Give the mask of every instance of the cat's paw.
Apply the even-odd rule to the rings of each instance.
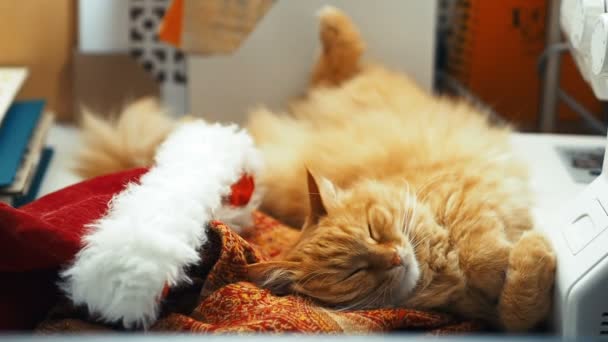
[[[547,317],[551,307],[552,294],[556,265],[556,258],[549,243],[543,235],[535,231],[529,231],[523,234],[510,253],[506,279],[499,303],[498,310],[502,326],[507,330],[521,332],[529,330],[537,325]]]
[[[511,252],[509,260],[509,269],[514,271],[529,272],[531,277],[538,282],[538,286],[552,285],[554,280],[554,276],[556,268],[556,257],[546,237],[539,232],[535,231],[527,231],[522,236]]]

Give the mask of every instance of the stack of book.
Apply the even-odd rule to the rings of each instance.
[[[16,207],[23,205],[35,199],[39,188],[53,153],[52,149],[45,146],[46,136],[53,122],[53,115],[44,110],[45,104],[44,100],[33,100],[15,101],[15,97],[29,74],[26,68],[6,68],[0,67],[0,202],[8,203]]]

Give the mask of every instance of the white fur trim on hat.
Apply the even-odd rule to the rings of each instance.
[[[222,199],[231,192],[230,186],[238,181],[244,172],[255,177],[261,169],[261,158],[249,134],[233,125],[208,124],[200,120],[184,124],[176,129],[158,149],[155,166],[140,178],[139,184],[132,183],[112,199],[106,215],[88,226],[89,230],[82,239],[84,247],[76,256],[74,262],[62,273],[64,290],[74,303],[86,305],[91,313],[99,314],[102,319],[111,322],[121,321],[125,327],[142,326],[147,327],[157,318],[160,298],[164,285],[170,286],[189,281],[185,273],[185,267],[199,262],[199,248],[207,241],[206,224],[212,219],[218,219],[237,227],[249,224],[252,212],[259,201],[259,188],[255,191],[249,204],[242,208],[222,208]]]

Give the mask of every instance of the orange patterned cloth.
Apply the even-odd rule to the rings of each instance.
[[[299,231],[285,226],[264,214],[256,213],[254,226],[240,236],[220,222],[213,222],[210,226],[209,243],[205,246],[202,258],[205,262],[188,271],[194,282],[181,288],[172,289],[165,301],[162,317],[149,329],[160,332],[226,333],[271,332],[336,333],[370,333],[396,330],[426,332],[437,334],[462,333],[480,330],[481,326],[473,322],[462,321],[443,314],[405,309],[386,309],[337,312],[318,305],[306,298],[294,295],[277,296],[247,281],[245,265],[277,256],[297,239]],[[61,332],[110,331],[119,328],[96,322],[81,309],[71,307],[67,302],[56,307],[45,321],[38,326],[38,331],[45,333]]]

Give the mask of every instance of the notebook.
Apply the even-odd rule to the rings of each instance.
[[[0,123],[1,123],[7,111],[25,80],[27,78],[28,72],[26,68],[16,67],[0,67]]]
[[[9,108],[0,126],[0,187],[8,186],[12,184],[19,168],[25,155],[33,133],[40,119],[44,106],[44,100],[16,101]]]
[[[0,187],[0,194],[7,194],[11,195],[18,194],[23,194],[27,191],[36,171],[36,168],[42,153],[48,132],[53,122],[53,115],[49,113],[44,113],[39,121],[33,133],[24,156],[11,185],[4,187]]]
[[[54,154],[54,150],[50,147],[47,147],[43,149],[40,160],[37,167],[33,178],[32,183],[27,193],[23,196],[18,197],[13,200],[12,203],[14,207],[19,207],[29,203],[33,201],[37,198],[38,193],[47,171],[52,158]]]

